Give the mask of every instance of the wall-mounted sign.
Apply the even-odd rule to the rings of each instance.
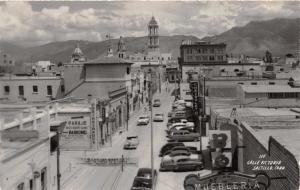
[[[184,182],[184,186],[185,190],[267,190],[270,185],[270,178],[265,174],[267,173],[259,173],[255,175],[250,175],[237,172],[219,172],[211,174],[201,177],[200,177],[194,174],[186,176]]]
[[[211,153],[212,164],[212,168],[214,169],[218,169],[231,168],[232,166],[232,154],[231,131],[219,130],[210,130],[209,135],[209,141]]]
[[[64,113],[59,115],[60,118],[67,121],[66,124],[65,128],[63,130],[61,137],[61,145],[62,149],[73,150],[74,150],[90,149],[90,122],[91,118],[89,113],[84,114],[80,113]]]

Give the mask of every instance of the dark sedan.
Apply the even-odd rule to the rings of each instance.
[[[192,153],[197,153],[197,149],[196,147],[188,146],[177,146],[173,148],[172,149],[165,152],[164,155],[168,155],[175,151],[180,151],[178,150],[185,151]]]
[[[178,130],[180,131],[173,132],[169,135],[166,137],[170,139],[168,141],[172,142],[176,142],[177,140],[177,142],[194,141],[199,141],[201,137],[202,136],[198,133],[192,133],[186,130]]]
[[[163,156],[165,153],[166,152],[177,146],[183,146],[185,145],[181,142],[170,142],[166,144],[161,148],[159,155],[159,157]]]
[[[151,168],[140,168],[137,173],[136,177],[134,179],[133,186],[132,184],[131,190],[148,190],[152,189],[152,185],[154,190],[155,188],[155,187],[157,179],[157,171],[155,170],[153,171],[154,175],[153,180],[154,184],[152,184],[152,175]]]

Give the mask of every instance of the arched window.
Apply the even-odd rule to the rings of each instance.
[[[226,72],[225,69],[221,69],[221,72]]]
[[[254,71],[254,68],[250,68],[249,71]]]
[[[280,71],[284,71],[284,68],[280,68]]]
[[[234,72],[239,72],[239,69],[234,69]]]

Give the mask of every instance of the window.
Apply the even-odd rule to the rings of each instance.
[[[187,60],[193,60],[193,56],[187,56]]]
[[[53,86],[49,85],[47,87],[47,95],[50,96],[52,95],[52,87]]]
[[[9,64],[12,64],[12,61],[10,59]]]
[[[234,69],[234,72],[239,72],[239,69]]]
[[[196,56],[196,60],[199,61],[201,60],[201,56]]]
[[[251,85],[257,85],[257,82],[252,82]]]
[[[5,58],[8,56],[5,54],[2,56]]]
[[[19,94],[20,96],[24,96],[24,86],[20,86],[18,87],[19,89]]]
[[[130,67],[129,68],[128,66],[126,71],[128,76],[130,73]]]
[[[189,48],[187,49],[186,50],[187,55],[188,54],[192,54],[192,50],[193,49]]]
[[[210,49],[210,53],[213,54],[214,54],[214,49]]]
[[[254,71],[254,69],[252,68],[250,68],[249,71]]]
[[[275,85],[275,82],[269,82],[269,85]]]
[[[238,84],[243,85],[244,83],[243,82],[239,82]]]
[[[202,52],[200,48],[199,48],[197,52],[200,54],[202,53],[200,52]]]
[[[5,60],[3,62],[5,65],[7,61]]]
[[[29,182],[29,190],[33,190],[33,179],[30,179]]]
[[[61,92],[64,93],[65,92],[65,88],[64,85],[61,85]]]
[[[208,59],[208,57],[207,56],[203,56],[203,61],[207,61]]]
[[[203,54],[207,54],[207,49],[205,47],[203,50]]]
[[[8,86],[4,86],[4,92],[5,94],[9,94],[10,90],[10,87]]]
[[[221,72],[226,72],[225,69],[221,69],[220,73]]]
[[[218,56],[218,60],[222,61],[223,60],[223,56]]]
[[[215,57],[213,56],[209,56],[209,60],[212,61],[216,60],[215,59]]]
[[[33,87],[33,93],[38,93],[38,87],[39,86],[35,85]]]
[[[41,172],[41,190],[46,190],[47,188],[46,189],[47,185],[47,168],[46,167],[42,169]]]

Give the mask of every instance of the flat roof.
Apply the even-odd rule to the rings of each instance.
[[[292,88],[291,86],[287,85],[241,85],[242,88],[244,92],[251,93],[273,93],[290,92],[300,92],[300,88]]]
[[[299,119],[300,113],[295,112],[294,108],[269,108],[236,108],[237,117],[236,117],[239,121],[244,122],[250,126],[251,130],[250,130],[263,146],[268,150],[269,137],[271,136],[290,151],[291,153],[295,155],[296,159],[300,160],[300,117]],[[232,108],[225,108],[220,109],[213,109],[218,115],[226,118],[230,118]]]

